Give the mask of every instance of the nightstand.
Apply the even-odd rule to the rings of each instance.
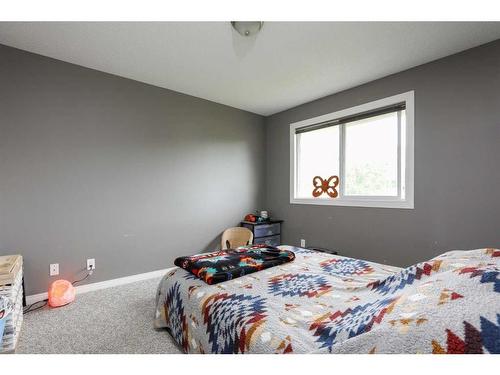
[[[254,237],[253,244],[265,244],[271,246],[277,246],[281,244],[281,225],[284,220],[274,220],[272,219],[267,221],[261,222],[254,222],[242,221],[241,226],[246,228],[252,231]]]

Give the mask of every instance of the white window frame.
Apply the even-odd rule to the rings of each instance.
[[[385,98],[335,112],[290,124],[290,204],[297,204],[328,205],[337,206],[370,207],[383,208],[414,209],[414,91],[409,91],[404,93]],[[406,110],[406,153],[405,157],[406,161],[405,166],[405,198],[395,197],[363,196],[356,197],[352,196],[347,197],[343,195],[342,179],[338,189],[340,195],[336,198],[321,199],[312,197],[310,198],[296,198],[297,182],[297,172],[296,129],[342,118],[379,109],[405,102]],[[344,144],[344,140],[342,140],[340,154],[340,174],[343,175],[345,160],[342,148]],[[398,166],[401,164],[401,155],[398,155]],[[339,136],[344,137],[342,129]],[[402,168],[398,167],[398,174],[398,176]],[[402,179],[398,178],[398,187]]]

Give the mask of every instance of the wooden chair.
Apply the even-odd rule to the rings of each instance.
[[[222,235],[221,244],[221,249],[234,249],[241,246],[252,244],[253,238],[253,233],[249,229],[241,227],[234,227],[225,230]]]

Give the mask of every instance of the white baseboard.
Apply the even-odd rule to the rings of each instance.
[[[163,276],[168,272],[174,269],[176,267],[170,267],[172,268],[163,269],[155,271],[134,275],[104,281],[100,282],[92,283],[79,286],[75,286],[76,294],[81,294],[89,292],[127,284],[143,280],[145,280]],[[48,298],[48,292],[43,293],[31,295],[26,297],[27,306],[37,302],[42,301]]]

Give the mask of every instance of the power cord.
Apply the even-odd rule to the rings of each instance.
[[[79,280],[74,281],[73,280],[72,285],[74,285],[81,282],[85,280],[93,274],[93,266],[91,265],[89,270],[86,276],[83,278]]]
[[[28,306],[24,307],[23,311],[23,315],[40,309],[46,306],[48,302],[48,299],[44,299],[46,300],[38,301]],[[35,308],[31,308],[34,306],[42,302],[43,302],[43,304]]]
[[[43,299],[45,300],[35,302],[31,305],[27,306],[23,309],[23,315],[40,309],[46,306],[48,302],[48,299]],[[72,282],[72,285],[74,285],[81,282],[85,280],[92,275],[94,270],[92,265],[86,275],[86,276],[81,279]],[[32,307],[42,302],[43,302],[43,304],[34,308]]]

